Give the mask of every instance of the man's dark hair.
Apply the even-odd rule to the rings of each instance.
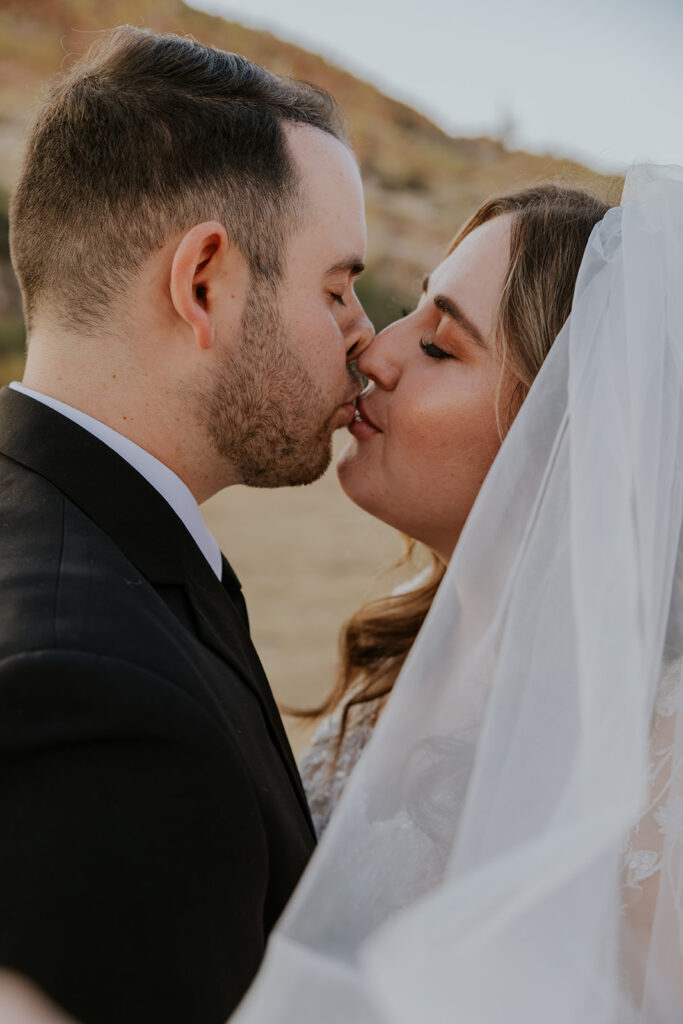
[[[191,38],[154,34],[124,25],[104,35],[72,69],[55,84],[29,132],[22,172],[11,203],[11,245],[13,262],[22,290],[28,327],[40,302],[70,330],[85,332],[103,327],[108,309],[150,254],[173,234],[204,220],[217,219],[244,255],[254,278],[275,283],[281,274],[285,241],[302,216],[302,199],[296,171],[282,128],[283,121],[313,126],[346,142],[343,118],[332,97],[322,89],[275,75],[241,56],[201,45]]]

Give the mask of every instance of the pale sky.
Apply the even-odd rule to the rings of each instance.
[[[254,27],[270,29],[274,34],[318,52],[430,116],[450,133],[461,135],[494,134],[508,116],[515,122],[514,146],[535,151],[574,156],[601,169],[622,171],[635,160],[683,164],[683,0],[489,0],[346,0],[342,3],[308,0],[192,0],[193,5]]]

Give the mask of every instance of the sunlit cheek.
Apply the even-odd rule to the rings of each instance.
[[[391,432],[389,439],[397,452],[409,456],[412,463],[426,470],[436,465],[445,468],[468,452],[483,445],[488,449],[490,442],[489,424],[476,404],[472,409],[465,402],[455,405],[452,400],[449,404],[435,405],[411,417],[407,417]]]
[[[387,438],[387,464],[396,482],[422,495],[443,496],[446,504],[467,502],[475,496],[496,456],[500,442],[494,403],[490,395],[468,402],[462,401],[457,406],[433,407],[427,413],[402,421],[400,431],[397,426]]]

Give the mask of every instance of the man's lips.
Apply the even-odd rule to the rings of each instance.
[[[356,414],[356,407],[354,402],[350,401],[343,404],[339,407],[338,412],[340,414],[344,414],[344,420],[341,426],[349,426],[354,421]]]
[[[341,421],[340,426],[349,426],[356,417],[356,403],[360,396],[361,392],[360,387],[357,387],[338,408],[335,415],[335,420],[340,417]]]

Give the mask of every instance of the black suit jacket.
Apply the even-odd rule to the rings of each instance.
[[[75,1016],[90,1024],[220,1024],[236,1005],[258,968],[267,936],[299,878],[314,845],[313,829],[297,769],[264,672],[251,642],[239,583],[226,561],[221,584],[179,519],[154,488],[119,456],[76,424],[25,395],[3,388],[0,403],[0,962],[28,975]]]

